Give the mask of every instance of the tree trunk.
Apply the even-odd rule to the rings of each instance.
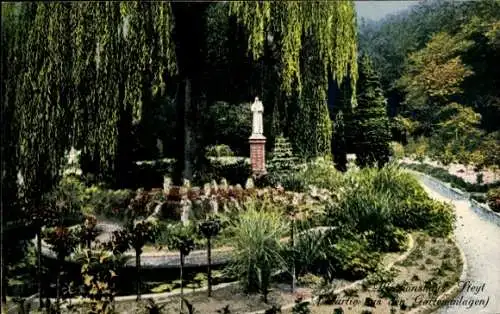
[[[58,270],[56,280],[56,306],[59,310],[60,304],[60,298],[61,300],[60,291],[61,272],[62,270],[62,261],[59,257],[58,260]]]
[[[207,271],[207,275],[208,293],[208,297],[211,297],[212,292],[212,288],[211,269],[211,239],[209,236],[207,239],[207,256],[208,262]]]
[[[141,250],[136,250],[136,276],[137,274],[136,283],[137,301],[139,301],[141,297],[141,284],[140,269],[140,265],[141,261],[140,260]]]
[[[184,112],[184,161],[183,178],[190,180],[192,180],[193,173],[192,166],[192,139],[193,141],[192,122],[190,118],[192,110],[192,100],[191,95],[192,91],[191,84],[191,80],[186,77],[185,84]]]
[[[180,313],[182,313],[183,307],[183,274],[184,260],[184,256],[181,250],[180,255],[180,290],[181,288],[180,294],[181,298],[180,299]]]
[[[37,272],[38,280],[37,285],[38,283],[39,304],[39,308],[41,311],[43,307],[42,289],[42,266],[41,255],[42,257],[41,251],[42,247],[41,236],[41,227],[38,227],[38,229],[36,233],[37,239]]]
[[[1,292],[1,299],[2,307],[0,311],[7,313],[6,310],[7,309],[6,304],[6,295],[7,283],[8,283],[5,270],[6,270],[5,264],[6,266],[4,247],[0,250],[1,257],[0,255],[1,273],[1,288],[0,286]]]
[[[291,236],[292,256],[292,277],[291,292],[293,293],[295,292],[296,280],[295,258],[295,248],[294,243],[295,245],[294,238],[294,219],[292,219],[291,224]]]

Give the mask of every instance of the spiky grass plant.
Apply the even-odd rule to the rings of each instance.
[[[270,287],[272,274],[279,270],[286,269],[286,260],[284,256],[284,249],[286,244],[280,242],[281,237],[288,229],[288,224],[282,215],[277,211],[272,209],[267,210],[266,206],[270,204],[266,202],[259,205],[257,201],[253,200],[245,203],[246,210],[241,214],[231,227],[233,230],[233,246],[234,248],[232,261],[228,268],[230,272],[238,276],[246,292],[259,292],[263,294],[264,302],[266,302]]]

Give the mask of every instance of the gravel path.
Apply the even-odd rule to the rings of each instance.
[[[446,193],[431,184],[425,180],[421,180],[422,184],[432,198],[442,201],[450,202],[454,205],[457,216],[457,222],[455,232],[455,237],[466,255],[468,267],[467,281],[461,285],[462,290],[455,299],[460,305],[448,305],[441,308],[437,313],[477,313],[500,314],[500,227],[478,216],[469,206],[468,200],[461,200]],[[482,299],[485,305],[473,305],[471,306],[469,302]],[[469,288],[469,283],[474,288]]]

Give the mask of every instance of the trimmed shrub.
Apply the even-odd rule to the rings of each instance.
[[[278,174],[279,173],[294,171],[299,160],[294,155],[291,143],[287,139],[282,136],[278,136],[275,141],[275,145],[273,150],[272,157],[267,164],[267,169],[269,172]]]
[[[192,182],[202,184],[206,182],[210,182],[212,180],[220,181],[223,178],[225,178],[229,184],[239,184],[244,185],[246,181],[251,175],[251,165],[245,160],[238,160],[232,163],[228,163],[220,160],[211,160],[211,169],[209,169],[207,173],[204,174],[202,178],[199,178],[198,182]]]
[[[229,146],[224,144],[219,144],[221,145],[216,145],[208,146],[206,149],[206,155],[212,157],[231,157],[236,155],[234,153]]]

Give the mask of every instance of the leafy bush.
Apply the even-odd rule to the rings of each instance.
[[[130,176],[130,180],[124,186],[130,189],[136,189],[140,188],[149,189],[161,186],[163,183],[164,175],[172,174],[174,167],[175,163],[175,159],[158,159],[160,160],[143,161],[139,161],[134,164],[131,171]]]
[[[359,186],[358,189],[354,189],[348,192],[337,208],[330,208],[330,215],[329,219],[332,224],[341,223],[347,226],[351,229],[363,232],[371,230],[375,231],[390,223],[391,225],[391,202],[387,193],[379,193],[371,187],[363,187]]]
[[[359,185],[357,189],[350,190],[341,201],[338,206],[329,207],[329,214],[327,220],[330,224],[343,227],[356,232],[365,234],[366,238],[372,249],[383,251],[398,251],[404,248],[406,241],[406,236],[404,231],[394,226],[393,201],[391,195],[385,191],[378,191],[374,185]]]
[[[356,234],[344,226],[335,229],[331,229],[323,232],[305,233],[298,237],[294,246],[295,252],[295,263],[298,276],[309,273],[315,275],[319,275],[328,280],[335,278],[357,279],[362,277],[374,270],[377,266],[380,260],[380,254],[373,251],[365,235],[360,233]]]
[[[492,210],[496,212],[500,212],[500,188],[495,188],[490,190],[489,190],[487,194],[487,201],[489,206]]]
[[[361,173],[366,172],[372,172],[372,176],[368,175],[369,180],[367,183],[375,187],[378,192],[387,193],[394,199],[404,199],[408,197],[419,197],[426,196],[426,193],[420,185],[418,181],[414,176],[403,169],[395,163],[391,163],[379,169],[362,170]]]
[[[407,230],[422,229],[430,230],[431,235],[442,236],[448,236],[453,230],[453,226],[456,219],[452,206],[446,203],[433,200],[429,198],[423,199],[408,199],[399,203],[395,210],[394,217],[395,225]]]
[[[315,186],[319,188],[323,188],[327,189],[331,191],[338,191],[343,187],[344,183],[344,179],[342,173],[336,169],[332,161],[327,158],[318,158],[313,161],[306,164],[298,173],[298,177],[303,181],[302,185],[307,187],[307,186],[311,185]]]
[[[234,153],[229,146],[224,144],[219,144],[221,145],[212,145],[207,147],[206,150],[206,155],[212,157],[231,157],[236,155]]]
[[[357,231],[375,231],[377,239],[372,238],[370,242],[380,244],[380,250],[395,248],[400,245],[393,242],[395,230],[390,225],[407,230],[426,229],[438,234],[449,234],[453,228],[454,214],[450,206],[434,201],[430,198],[414,176],[395,164],[389,164],[380,169],[371,168],[348,172],[346,176],[346,190],[338,206],[331,206],[328,211],[327,220],[330,224],[343,223]]]
[[[322,284],[323,280],[323,278],[312,274],[310,273],[308,273],[302,276],[299,276],[297,280],[300,285],[309,286],[319,286]]]
[[[237,161],[230,163],[223,160],[217,159],[212,159],[211,162],[211,166],[206,173],[205,173],[199,178],[194,182],[195,184],[209,182],[212,180],[220,181],[223,177],[231,184],[239,184],[244,185],[246,181],[251,175],[251,167],[247,160],[233,159]]]
[[[82,296],[88,300],[90,304],[94,307],[97,313],[109,313],[113,305],[116,293],[117,271],[123,267],[126,260],[121,256],[116,256],[105,250],[85,250],[78,258],[81,268],[81,273],[83,284],[81,291]]]
[[[262,178],[255,183],[260,187],[271,186],[275,186],[279,183],[287,190],[298,192],[306,192],[309,186],[313,186],[332,191],[336,191],[343,186],[343,180],[342,173],[336,169],[331,159],[320,157],[305,164],[296,164],[296,158],[292,167],[289,164],[289,169],[275,172]],[[279,166],[275,165],[275,169],[284,169],[284,165]]]
[[[347,279],[357,279],[362,278],[375,271],[380,261],[380,254],[375,252],[370,251],[368,242],[359,236],[358,239],[350,240],[352,239],[343,239],[331,247],[331,249],[328,254],[330,262],[338,275]]]
[[[67,176],[62,178],[58,185],[45,197],[45,201],[53,207],[57,212],[61,214],[63,220],[69,222],[66,224],[73,224],[76,222],[80,222],[82,218],[82,212],[85,203],[83,197],[85,190],[84,184],[75,176]]]
[[[325,268],[323,262],[327,260],[328,256],[326,255],[325,246],[327,244],[324,233],[314,232],[307,232],[296,238],[294,247],[296,272],[297,276],[301,277],[302,283],[311,284],[314,282],[310,279],[314,279],[314,274],[320,274],[325,273],[324,268]],[[305,275],[309,273],[309,276]]]
[[[428,153],[429,149],[429,145],[427,140],[423,137],[420,137],[415,141],[412,139],[409,140],[407,146],[406,144],[405,150],[406,156],[410,157],[414,157],[417,161],[423,162],[427,153]]]
[[[473,199],[478,202],[483,203],[487,203],[487,198],[486,193],[471,193],[470,196],[471,199]]]
[[[298,298],[295,300],[295,304],[293,308],[292,309],[292,313],[295,314],[310,314],[311,312],[310,306],[310,302],[306,302],[302,301],[302,298]]]
[[[391,155],[392,155],[394,159],[400,159],[404,158],[405,154],[404,146],[400,143],[396,142],[391,142],[390,145],[391,151]]]
[[[85,194],[83,195],[83,199],[86,205],[85,210],[86,213],[92,213],[99,216],[100,215],[110,218],[122,220],[126,215],[128,206],[135,193],[130,190],[112,190],[104,189],[98,186],[94,185],[85,189]]]

